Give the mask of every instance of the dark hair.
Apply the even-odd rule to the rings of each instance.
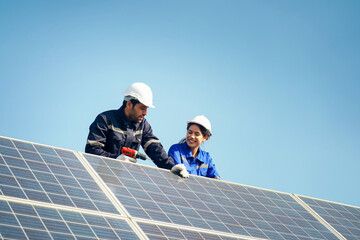
[[[200,129],[201,132],[203,136],[207,136],[208,138],[209,139],[211,135],[203,126],[195,123],[190,123],[188,124],[187,125],[187,130],[189,129],[191,125],[197,125]],[[182,143],[186,142],[186,138],[184,138],[180,140],[179,143]]]
[[[204,136],[210,137],[210,136],[207,130],[201,125],[194,123],[189,123],[187,126],[187,130],[189,129],[191,125],[197,125],[199,127],[202,134]]]
[[[126,103],[129,101],[131,101],[131,102],[133,106],[133,108],[134,108],[136,104],[140,103],[141,102],[136,99],[131,99],[127,101],[125,100],[123,101],[123,105],[121,105],[125,108],[126,107]]]

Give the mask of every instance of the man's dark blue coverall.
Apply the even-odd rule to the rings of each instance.
[[[121,109],[107,111],[98,115],[95,120],[90,126],[85,152],[112,158],[117,158],[121,153],[122,147],[128,147],[138,151],[141,145],[146,153],[153,161],[160,168],[170,169],[174,166],[174,162],[172,158],[169,158],[158,138],[153,133],[150,124],[144,119],[139,123],[130,122],[124,112],[124,107],[119,108]]]

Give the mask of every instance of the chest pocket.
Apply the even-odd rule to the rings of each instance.
[[[121,133],[113,132],[111,137],[113,141],[112,148],[113,146],[114,150],[113,152],[116,153],[120,154],[121,149],[125,144],[125,136]]]
[[[207,176],[208,166],[207,164],[202,164],[198,169],[199,175],[202,176],[206,177]]]
[[[136,134],[134,137],[132,144],[132,148],[137,150],[141,147],[140,146],[142,139],[142,134]]]

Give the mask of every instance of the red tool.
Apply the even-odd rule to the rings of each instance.
[[[137,151],[133,149],[125,147],[122,147],[121,152],[123,154],[130,157],[135,158],[139,158],[143,160],[146,160],[147,158],[148,157],[144,154],[140,153]]]

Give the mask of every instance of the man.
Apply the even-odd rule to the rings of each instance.
[[[104,112],[98,115],[95,120],[90,126],[85,152],[112,158],[125,159],[121,153],[122,147],[127,147],[138,151],[141,145],[146,153],[159,168],[171,169],[172,172],[180,174],[183,177],[189,177],[184,164],[179,164],[174,166],[174,160],[168,156],[159,140],[153,133],[150,125],[145,118],[148,108],[155,108],[153,105],[153,97],[152,92],[149,86],[143,83],[136,82],[130,85],[125,92],[123,104],[118,110],[112,110]]]

